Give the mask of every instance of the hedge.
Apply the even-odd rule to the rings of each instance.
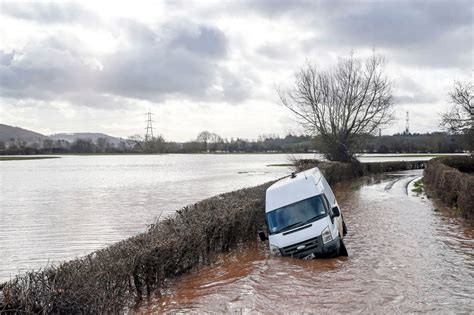
[[[424,179],[425,185],[428,191],[432,192],[445,204],[458,210],[462,216],[468,219],[474,219],[474,174],[474,157],[459,157],[439,158],[429,161],[424,172]]]
[[[264,202],[265,190],[272,183],[267,183],[259,186],[224,194],[207,199],[177,211],[175,215],[151,226],[146,232],[80,258],[41,270],[23,274],[0,286],[3,292],[3,301],[0,301],[0,313],[9,312],[44,313],[121,313],[126,307],[131,307],[145,295],[155,292],[161,288],[165,280],[181,274],[200,265],[210,263],[217,253],[227,251],[245,242],[257,240],[257,231],[264,226]]]
[[[364,163],[345,163],[321,161],[313,159],[303,159],[295,161],[295,168],[297,172],[318,166],[324,174],[328,182],[332,184],[346,180],[353,179],[358,177],[386,172],[390,172],[417,169],[421,169],[425,167],[425,161],[406,161],[386,162]]]

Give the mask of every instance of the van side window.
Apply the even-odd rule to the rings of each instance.
[[[327,199],[324,193],[322,194],[323,198],[322,198],[326,208],[329,214],[332,214],[332,206],[331,208],[330,204]]]
[[[323,176],[321,180],[322,180],[325,191],[325,194],[328,199],[330,205],[335,203],[335,198],[334,193],[333,193],[331,188],[328,183],[324,177]]]

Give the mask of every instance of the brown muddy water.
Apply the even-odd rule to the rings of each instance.
[[[242,249],[223,256],[216,264],[199,269],[172,282],[160,297],[155,297],[139,309],[140,313],[184,312],[199,313],[209,312],[222,313],[316,313],[337,312],[362,313],[399,312],[474,313],[474,230],[473,226],[437,210],[435,205],[423,195],[417,195],[411,191],[414,181],[420,178],[422,171],[409,171],[342,185],[335,190],[349,229],[345,242],[350,257],[313,260],[309,261],[269,256],[264,245],[260,245]]]

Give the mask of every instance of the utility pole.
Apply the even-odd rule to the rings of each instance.
[[[409,135],[409,111],[407,111],[406,114],[406,125],[405,134],[408,135]]]
[[[146,113],[147,117],[147,124],[145,138],[145,142],[147,143],[151,140],[152,140],[154,136],[153,134],[152,117],[152,113],[149,111],[150,112]]]

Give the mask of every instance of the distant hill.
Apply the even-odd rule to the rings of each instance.
[[[11,126],[3,124],[0,124],[0,141],[9,142],[11,138],[17,139],[21,139],[29,143],[36,142],[43,140],[48,139],[48,137],[42,134],[32,131],[18,127]]]
[[[49,136],[50,139],[57,140],[65,140],[71,143],[75,141],[77,139],[89,139],[93,141],[94,142],[96,142],[98,138],[105,138],[111,143],[115,144],[115,145],[119,144],[122,140],[123,139],[111,136],[101,133],[60,133],[58,134],[54,134]]]
[[[33,143],[48,139],[57,140],[63,140],[67,141],[71,143],[80,138],[83,139],[90,139],[95,142],[96,142],[98,138],[106,138],[111,143],[116,145],[120,143],[122,139],[105,134],[101,133],[61,133],[48,136],[32,131],[18,127],[11,126],[3,124],[0,124],[0,141],[7,143],[13,138],[16,139],[21,139],[29,143]]]

